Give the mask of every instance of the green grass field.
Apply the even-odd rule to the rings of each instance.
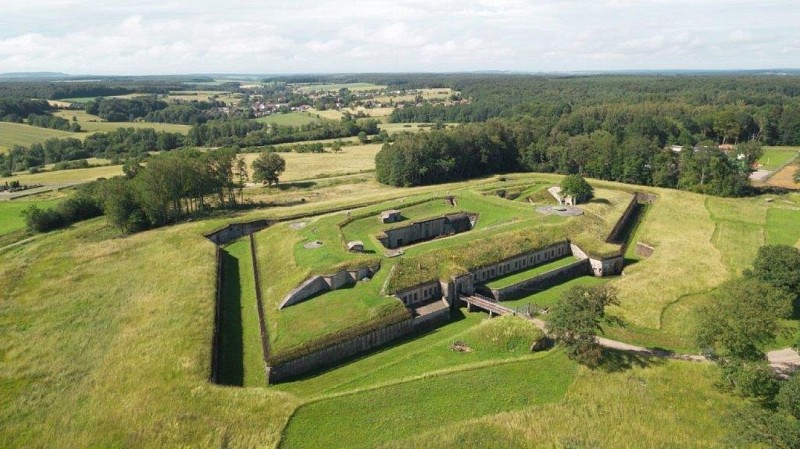
[[[51,138],[65,138],[70,137],[77,138],[81,138],[83,134],[37,127],[24,124],[5,122],[0,122],[0,153],[5,152],[16,145],[27,146],[36,143],[40,143]]]
[[[33,204],[40,208],[49,208],[61,201],[57,199],[46,199],[44,200],[32,199],[30,200],[22,200],[0,201],[0,235],[6,234],[20,230],[25,229],[25,222],[22,212]]]
[[[538,359],[491,365],[481,368],[434,375],[418,381],[405,382],[343,396],[317,401],[301,407],[294,413],[284,433],[280,448],[311,447],[340,448],[369,448],[395,440],[405,438],[452,423],[507,411],[517,410],[558,401],[563,397],[574,378],[576,366],[568,361],[562,353],[553,353]],[[348,416],[348,426],[342,426],[340,416]]]
[[[417,197],[474,192],[458,208],[484,203],[486,221],[461,237],[437,240],[410,248],[421,253],[469,243],[525,222],[507,221],[501,210],[532,207],[522,202],[476,195],[509,184],[558,182],[555,175],[508,175],[505,183],[495,179],[404,189],[358,183],[317,202],[237,213],[120,237],[101,217],[0,250],[0,434],[4,447],[263,447],[516,448],[539,447],[725,447],[724,415],[745,403],[713,387],[719,375],[717,366],[608,353],[609,362],[594,371],[577,367],[558,350],[540,354],[528,354],[516,326],[487,318],[485,313],[466,314],[431,332],[415,335],[324,372],[267,388],[239,388],[209,384],[215,286],[214,247],[202,234],[231,222],[321,212],[329,208],[355,205],[378,200],[398,205]],[[622,304],[611,311],[627,323],[625,328],[608,328],[607,336],[675,348],[685,348],[694,309],[707,299],[707,293],[742,266],[729,240],[747,238],[758,227],[766,240],[791,241],[797,194],[730,200],[712,199],[689,193],[650,188],[658,197],[634,235],[656,247],[653,255],[625,268],[625,275],[614,279],[579,278],[528,298],[538,305],[552,304],[566,287],[606,282],[619,287]],[[344,220],[344,211],[311,219],[300,232],[282,224],[257,235],[265,298],[281,298],[280,289],[302,280],[313,264],[297,270],[299,243],[308,239],[340,239],[336,230],[322,224]],[[347,312],[344,303],[365,314],[378,309],[369,297],[389,272],[386,260],[376,279],[331,297],[333,307],[320,307],[290,325],[292,332],[320,332]],[[589,220],[607,223],[626,203],[619,184],[596,182],[597,194],[610,200],[589,205]],[[238,281],[228,293],[241,299],[238,309],[243,325],[253,319],[242,307],[252,281],[245,279],[248,247],[239,241],[226,248],[237,261]],[[242,380],[256,358],[245,353],[254,333],[242,338]],[[744,261],[752,256],[752,243],[741,244]],[[472,350],[458,353],[450,348],[458,340]],[[303,304],[325,304],[324,294]],[[561,227],[571,222],[560,218],[548,224]]]
[[[321,122],[321,119],[313,114],[301,112],[291,112],[289,113],[271,115],[255,119],[257,122],[266,123],[283,126],[296,126],[294,127]]]
[[[762,166],[759,168],[770,171],[775,170],[798,157],[800,154],[800,147],[783,147],[779,146],[775,147],[767,146],[762,150],[764,151],[762,156],[757,162]]]

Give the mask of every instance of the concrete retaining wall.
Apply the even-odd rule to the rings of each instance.
[[[256,249],[255,240],[251,232],[249,238],[252,261],[253,273],[255,284],[256,302],[260,333],[264,366],[265,372],[268,377],[269,373],[268,367],[266,362],[269,355],[269,341],[266,324],[266,320],[261,292],[259,271],[258,268],[258,259]]]
[[[272,222],[268,220],[255,220],[255,221],[243,223],[232,223],[221,229],[212,232],[205,235],[205,237],[218,245],[225,244],[246,235],[250,235],[253,233],[266,228],[272,224]]]
[[[509,300],[530,294],[534,292],[543,290],[553,285],[564,281],[570,279],[585,275],[590,272],[590,265],[587,259],[582,259],[566,266],[555,269],[506,287],[491,289],[485,288],[482,290],[488,290],[492,297],[499,301]]]
[[[610,243],[621,243],[624,237],[623,234],[628,225],[630,220],[635,217],[639,207],[638,194],[634,194],[628,205],[623,213],[612,229],[607,238],[606,241]]]
[[[212,351],[211,364],[210,381],[214,383],[218,383],[219,361],[219,353],[221,345],[221,335],[220,328],[221,324],[222,286],[223,275],[222,258],[222,251],[218,244],[215,248],[215,263],[217,272],[215,299],[214,324],[212,335]]]
[[[280,309],[296,304],[323,292],[340,289],[344,286],[354,284],[364,278],[372,278],[379,269],[379,266],[346,270],[342,270],[330,275],[316,275],[307,279],[297,287],[289,292],[280,303],[278,307]]]
[[[296,359],[277,365],[268,368],[268,382],[271,384],[289,380],[296,377],[328,367],[334,366],[347,359],[408,335],[416,330],[438,325],[450,319],[450,310],[446,308],[421,317],[408,319],[368,333],[355,338],[349,341],[337,344]]]
[[[601,259],[589,258],[592,272],[595,277],[601,277],[621,274],[624,268],[624,259],[623,255]]]
[[[383,246],[390,249],[406,246],[411,244],[436,238],[460,233],[471,230],[475,225],[477,218],[477,214],[459,213],[447,215],[418,222],[413,222],[405,226],[386,230],[377,237]]]

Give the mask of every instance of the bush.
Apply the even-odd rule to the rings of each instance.
[[[740,396],[750,398],[758,399],[765,403],[771,402],[775,397],[779,390],[780,386],[776,377],[770,366],[764,362],[741,363],[735,362],[727,363],[722,366],[724,388],[730,389]]]
[[[795,418],[800,419],[800,373],[796,373],[786,381],[781,387],[776,399],[777,404],[779,409],[795,417]]]
[[[40,232],[46,232],[64,227],[68,224],[60,213],[52,209],[39,209],[36,205],[32,205],[23,211],[23,216],[25,217],[26,225],[29,231]]]

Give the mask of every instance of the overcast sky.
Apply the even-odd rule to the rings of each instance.
[[[284,1],[202,0],[189,1],[151,0],[0,0],[0,72],[53,71],[79,74],[280,73],[512,70],[521,71],[684,69],[800,68],[800,5],[797,0],[397,0],[288,0]]]

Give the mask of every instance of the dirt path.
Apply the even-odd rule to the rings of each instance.
[[[692,354],[676,353],[667,351],[651,349],[622,342],[600,337],[595,338],[599,344],[604,347],[617,350],[636,353],[641,355],[696,362],[709,362],[710,360],[704,356],[697,354]],[[790,348],[786,348],[767,352],[767,358],[770,365],[781,377],[785,377],[795,370],[800,370],[800,354],[796,351]],[[529,321],[547,333],[547,327],[545,322],[541,319],[528,317]]]

